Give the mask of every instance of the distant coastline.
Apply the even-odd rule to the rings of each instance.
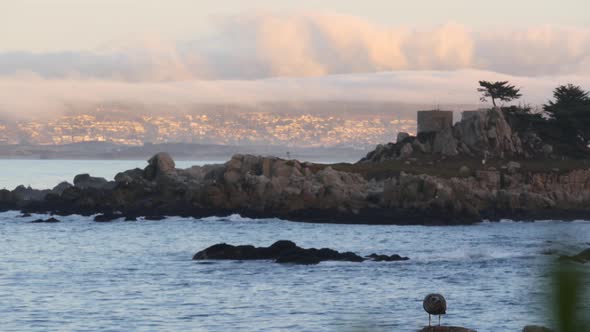
[[[274,156],[319,162],[353,162],[365,155],[369,150],[349,147],[292,147],[276,145],[227,145],[213,144],[179,143],[146,144],[139,146],[120,145],[107,142],[82,142],[62,145],[30,145],[26,144],[10,145],[0,145],[0,159],[12,159],[35,160],[41,159],[54,160],[145,160],[161,151],[166,151],[172,155],[175,160],[189,160],[212,161],[229,160],[234,154],[249,154]]]

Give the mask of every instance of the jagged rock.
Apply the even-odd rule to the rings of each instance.
[[[397,135],[397,137],[396,142],[399,143],[403,142],[405,139],[410,137],[410,135],[406,132],[399,132]]]
[[[513,135],[512,129],[506,120],[500,108],[495,108],[488,110],[475,113],[459,122],[454,127],[454,135],[457,140],[465,144],[470,150],[479,154],[489,153],[494,156],[501,156],[505,154],[512,155],[522,155],[523,151],[521,141],[517,135]]]

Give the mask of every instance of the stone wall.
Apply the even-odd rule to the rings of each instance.
[[[440,111],[436,110],[434,111],[418,111],[417,118],[418,126],[417,133],[436,132],[441,131],[445,129],[452,128],[453,122],[453,111]]]

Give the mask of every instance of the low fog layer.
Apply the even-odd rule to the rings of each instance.
[[[105,102],[147,105],[167,105],[167,109],[179,109],[201,103],[242,103],[252,105],[258,103],[274,101],[382,101],[445,107],[449,104],[478,104],[477,81],[481,79],[496,80],[509,80],[522,88],[524,96],[520,102],[536,105],[546,102],[555,86],[562,83],[572,82],[590,87],[590,76],[521,77],[476,70],[455,71],[409,71],[368,74],[355,74],[305,78],[278,78],[255,80],[196,80],[176,82],[126,82],[106,80],[58,79],[48,79],[37,77],[16,77],[0,78],[0,116],[15,118],[43,116],[52,116],[65,110],[95,106]]]

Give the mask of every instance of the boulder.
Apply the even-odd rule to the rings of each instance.
[[[73,187],[73,185],[65,181],[63,181],[54,187],[51,191],[56,194],[60,195],[67,189]]]
[[[74,187],[81,189],[111,189],[114,187],[114,183],[110,182],[103,178],[99,177],[93,177],[88,174],[79,174],[74,177]],[[62,193],[68,188],[63,188]]]
[[[144,175],[146,178],[151,180],[161,176],[169,175],[175,172],[175,163],[169,154],[164,152],[158,153],[148,160],[148,166],[144,170]]]

